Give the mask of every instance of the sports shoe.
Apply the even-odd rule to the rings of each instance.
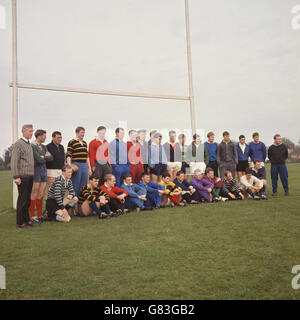
[[[117,209],[119,210],[116,210],[116,215],[119,216],[124,214],[125,212],[124,213],[121,209]]]
[[[228,201],[228,198],[222,197],[221,198],[222,203],[223,202]]]
[[[110,215],[109,215],[105,213],[101,213],[100,215],[99,213],[99,219],[104,219],[111,218]]]
[[[31,221],[38,222],[39,222],[39,217],[35,216],[31,218]]]
[[[111,217],[116,217],[119,215],[113,212],[110,212],[108,215]]]
[[[155,208],[151,207],[144,207],[144,209],[142,210],[146,211],[150,211],[156,208],[154,207]]]
[[[289,196],[289,192],[285,192],[285,196]]]
[[[273,194],[272,192],[272,196],[277,196],[277,192],[274,192]]]
[[[24,224],[18,225],[19,224],[16,225],[18,229],[19,228],[31,228],[32,226],[25,223]]]
[[[138,207],[136,209],[137,214],[138,213],[139,213],[141,209]]]
[[[260,200],[262,199],[258,196],[256,195],[252,198],[255,200]]]
[[[199,204],[199,201],[193,200],[192,199],[191,204]]]
[[[26,223],[26,224],[32,227],[39,226],[40,226],[40,223],[32,220],[31,220],[27,222]]]
[[[262,194],[264,195],[261,195],[261,199],[263,200],[267,200],[268,199],[266,195]]]

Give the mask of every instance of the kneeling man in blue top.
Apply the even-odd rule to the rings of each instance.
[[[146,200],[144,203],[144,208],[147,209],[151,210],[153,208],[159,208],[161,204],[162,196],[164,193],[164,187],[158,184],[151,181],[150,180],[150,176],[148,173],[144,173],[142,176],[140,181],[138,185],[146,190]]]
[[[238,181],[240,181],[241,178],[244,174],[245,176],[245,171],[249,166],[249,161],[248,163],[249,157],[249,153],[250,149],[248,145],[248,144],[245,143],[245,137],[244,135],[240,135],[239,138],[239,143],[236,144],[237,153],[238,157],[237,172],[238,177]]]
[[[196,189],[185,179],[185,175],[183,171],[178,171],[176,175],[176,179],[173,181],[178,188],[179,186],[182,190],[182,199],[188,203],[188,204],[193,203],[198,203],[197,201],[193,200],[192,201],[192,196],[196,191]]]
[[[126,174],[130,173],[129,161],[128,159],[127,148],[127,144],[123,141],[124,135],[124,129],[118,127],[115,131],[116,137],[114,140],[109,143],[109,149],[111,157],[112,174],[115,176],[116,180],[116,186],[119,187],[122,183],[123,179]]]
[[[268,157],[271,163],[271,174],[273,193],[272,195],[275,196],[277,195],[278,185],[278,174],[279,174],[286,196],[289,195],[288,176],[288,171],[285,163],[288,157],[288,150],[286,145],[282,144],[281,136],[277,133],[274,137],[274,144],[268,148]]]
[[[139,212],[139,211],[144,209],[144,201],[146,201],[146,190],[137,184],[133,183],[132,182],[132,178],[131,174],[126,174],[124,177],[123,183],[120,187],[128,192],[128,196],[126,198],[125,204],[125,208],[129,210],[132,210],[137,209],[135,210]]]

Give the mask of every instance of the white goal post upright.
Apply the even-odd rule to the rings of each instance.
[[[189,100],[190,104],[190,111],[191,127],[193,135],[196,131],[195,122],[195,112],[194,97],[192,73],[191,45],[190,34],[189,11],[189,1],[185,0],[185,20],[186,34],[187,56],[188,75],[189,87],[189,96],[182,96],[163,94],[157,94],[114,91],[73,88],[32,84],[18,83],[17,47],[17,0],[12,0],[12,75],[12,80],[9,84],[13,91],[12,102],[12,140],[13,144],[18,138],[18,88],[28,89],[45,90],[67,92],[104,95],[121,96],[144,98],[166,99],[183,100]],[[17,194],[17,188],[14,183],[13,192],[13,207],[16,208]]]

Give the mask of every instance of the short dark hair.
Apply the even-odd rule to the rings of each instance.
[[[163,174],[162,172],[162,178],[171,177],[169,173],[168,172],[164,172]]]
[[[119,127],[115,129],[115,132],[116,134],[120,132],[120,131],[124,131],[124,129]]]
[[[161,136],[163,135],[158,132],[157,132],[154,134],[154,138],[156,138],[163,137]]]
[[[134,129],[130,129],[132,130],[129,130],[128,134],[129,136],[134,132],[138,132]]]
[[[253,163],[256,164],[257,162],[261,162],[262,161],[258,159],[254,159]]]
[[[156,130],[151,130],[150,133],[150,138],[151,136],[152,135],[154,134],[158,131]]]
[[[72,166],[71,166],[67,164],[62,167],[62,172],[64,172],[68,169],[72,169]]]
[[[113,174],[109,173],[110,174],[106,174],[104,177],[104,180],[105,182],[112,179],[114,176]]]
[[[215,135],[214,132],[211,131],[207,133],[207,138],[208,138],[213,135]]]
[[[186,137],[185,134],[181,133],[180,135],[179,133],[178,139],[181,139]]]
[[[43,135],[46,134],[46,131],[42,129],[39,129],[35,131],[35,137],[38,138],[38,137]]]
[[[195,140],[199,137],[201,136],[197,134],[194,134],[193,137],[194,141]]]
[[[97,132],[101,131],[102,130],[106,130],[106,127],[104,126],[100,126],[97,128]]]
[[[94,179],[99,180],[99,177],[94,174],[92,174],[89,178],[89,180],[93,180]]]
[[[183,174],[185,173],[181,170],[177,172],[176,175],[177,176],[181,176],[179,175]]]
[[[245,174],[252,174],[252,169],[250,168],[246,168],[245,170]]]
[[[126,175],[125,173],[123,180],[124,180],[129,177],[133,178],[131,177],[133,176],[129,173],[127,173]]]
[[[280,134],[275,134],[273,138],[274,140],[278,137],[282,137],[281,136]]]
[[[81,131],[85,131],[85,128],[80,126],[79,126],[75,129],[75,133],[79,133]]]
[[[208,167],[207,167],[205,171],[206,173],[206,174],[212,171],[214,172],[214,170],[212,168]]]
[[[54,131],[52,134],[52,138],[57,137],[55,136],[60,135],[61,136],[62,135],[61,132],[57,131]]]
[[[227,178],[228,173],[233,173],[229,170],[226,170],[224,174]]]
[[[246,135],[240,135],[239,138],[239,140],[246,137],[244,136]]]
[[[176,134],[176,131],[174,130],[170,130],[169,132],[169,136]]]
[[[224,136],[222,137],[226,136],[229,136],[230,135],[228,131],[224,131],[222,135]]]
[[[146,176],[150,176],[151,175],[146,172],[145,172],[141,175],[141,179],[142,178]]]
[[[259,136],[259,133],[258,132],[254,132],[252,135],[252,138],[256,137],[254,136]]]

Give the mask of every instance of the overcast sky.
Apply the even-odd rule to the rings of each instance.
[[[19,82],[103,90],[113,90],[182,95],[188,95],[188,83],[185,34],[184,0],[18,0],[18,46]],[[196,127],[204,132],[213,130],[219,142],[223,130],[228,130],[236,141],[239,134],[245,134],[249,142],[253,131],[261,132],[261,140],[270,145],[274,133],[279,133],[297,142],[300,138],[299,122],[300,112],[300,29],[294,30],[291,25],[292,15],[291,10],[298,0],[190,0],[192,56],[196,112]],[[64,144],[74,136],[74,128],[79,125],[86,127],[86,140],[90,141],[94,137],[97,126],[104,125],[112,129],[119,125],[119,121],[127,121],[127,128],[167,128],[186,129],[190,128],[189,102],[183,101],[131,98],[19,89],[19,125],[32,122],[35,129],[44,128],[49,134],[48,143],[52,131],[57,129],[63,132]],[[11,80],[11,0],[0,0],[0,6],[4,7],[6,14],[5,24],[0,22],[0,91],[1,125],[0,153],[11,144],[11,120],[12,92],[7,83]]]

